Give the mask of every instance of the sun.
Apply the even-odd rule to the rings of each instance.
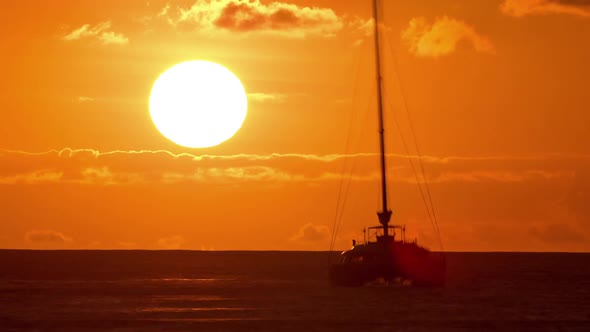
[[[241,127],[246,117],[247,111],[247,97],[243,86],[239,79],[229,70],[221,65],[207,61],[189,61],[177,64],[161,74],[152,87],[149,103],[150,115],[157,129],[167,138],[179,145],[192,148],[203,148],[217,145],[231,138]]]

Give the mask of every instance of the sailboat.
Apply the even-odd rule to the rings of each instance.
[[[412,285],[427,286],[443,286],[446,281],[446,262],[443,252],[432,252],[415,241],[407,242],[405,236],[405,226],[390,224],[392,212],[388,207],[386,165],[382,93],[383,87],[381,71],[381,60],[378,28],[379,24],[377,0],[373,0],[374,35],[375,57],[377,80],[377,92],[379,127],[381,190],[381,210],[377,212],[380,225],[368,228],[369,232],[373,232],[376,240],[371,242],[371,233],[368,239],[361,243],[353,242],[353,247],[341,253],[341,261],[330,266],[330,281],[333,286],[361,286],[375,281],[412,283]]]

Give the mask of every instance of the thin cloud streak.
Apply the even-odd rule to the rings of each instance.
[[[25,241],[30,244],[63,244],[68,243],[73,241],[71,238],[63,234],[63,233],[52,230],[30,230],[25,235]]]
[[[377,181],[380,175],[372,165],[377,162],[377,154],[371,153],[319,155],[309,154],[276,154],[259,155],[255,154],[219,155],[195,155],[186,153],[176,154],[165,150],[121,151],[100,152],[92,149],[63,149],[37,153],[0,150],[0,161],[5,166],[0,173],[0,184],[53,184],[58,183],[92,185],[131,185],[145,183],[156,183],[169,184],[189,182],[208,183],[239,183],[260,182],[275,183],[300,182],[317,183],[340,180],[345,176],[352,181]],[[445,183],[462,182],[466,183],[487,182],[509,183],[566,179],[572,179],[586,165],[590,165],[590,156],[556,156],[506,157],[442,157],[427,156],[422,158],[428,171],[427,178],[430,183]],[[390,154],[391,166],[388,170],[390,180],[394,182],[410,183],[425,182],[424,178],[415,176],[408,164],[408,159],[419,157]],[[359,171],[350,174],[342,174],[342,166],[354,159]]]
[[[253,161],[254,160],[266,160],[288,158],[329,162],[341,159],[348,159],[362,157],[376,157],[380,154],[373,153],[333,154],[318,155],[314,154],[292,153],[250,154],[217,155],[182,153],[176,153],[166,150],[114,150],[103,152],[93,149],[84,149],[64,148],[59,150],[55,149],[39,152],[33,152],[18,150],[0,149],[0,157],[9,154],[13,154],[31,156],[56,155],[63,158],[71,158],[78,154],[88,154],[96,158],[101,156],[118,155],[141,155],[145,154],[150,155],[166,155],[176,159],[185,157],[197,161],[211,159],[233,160],[242,159]],[[563,154],[551,153],[540,155],[518,156],[509,155],[489,156],[455,156],[441,157],[429,155],[418,156],[414,155],[395,154],[389,153],[386,157],[421,159],[425,161],[433,163],[447,163],[455,161],[506,161],[510,160],[525,161],[540,161],[554,159],[558,158],[563,159],[578,159],[590,161],[590,155],[574,154]]]
[[[179,235],[173,235],[175,236],[171,236],[158,239],[157,243],[158,247],[163,248],[161,249],[175,250],[180,249],[186,242],[185,238]]]
[[[533,0],[505,0],[500,6],[501,11],[507,15],[515,17],[522,17],[532,15],[562,14],[588,18],[590,17],[590,1],[577,1]]]
[[[247,96],[250,101],[259,102],[261,103],[268,102],[280,103],[285,101],[287,97],[287,96],[283,94],[269,93],[249,93]]]
[[[79,103],[83,103],[94,102],[95,100],[95,98],[90,97],[86,96],[80,96],[74,100],[72,100]]]
[[[123,45],[128,44],[129,40],[125,35],[111,31],[111,21],[105,21],[93,26],[89,24],[85,24],[79,28],[74,30],[62,37],[62,40],[71,42],[72,41],[76,41],[84,39],[96,39],[100,41],[103,45]]]

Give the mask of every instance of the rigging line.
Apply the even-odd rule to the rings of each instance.
[[[344,199],[340,213],[338,224],[336,228],[336,235],[339,231],[340,227],[342,224],[342,218],[344,210],[345,205],[348,197],[348,190],[349,192],[351,182],[352,174],[356,165],[357,158],[352,159],[352,163],[351,167],[347,184],[345,190]],[[365,123],[366,123],[368,119],[369,111],[365,111]],[[357,140],[357,144],[356,146],[358,150],[359,140]],[[368,104],[367,109],[370,108]],[[370,104],[370,102],[367,103]]]
[[[346,158],[342,163],[341,175],[339,183],[338,192],[335,210],[334,220],[332,228],[332,231],[330,243],[330,253],[334,246],[335,239],[338,220],[339,210],[341,210],[341,205],[343,205],[342,201],[343,189],[342,190],[345,177],[344,177],[347,160]],[[349,126],[349,136],[348,134],[345,146],[345,154],[348,150],[350,138],[350,132],[352,125],[352,121],[353,117],[351,114],[351,120]]]
[[[427,180],[421,151],[418,144],[416,135],[415,130],[412,119],[410,115],[408,104],[405,95],[405,91],[401,80],[401,76],[397,70],[393,70],[397,79],[401,94],[401,98],[409,125],[411,133],[413,137],[415,147],[418,157],[418,159],[426,191],[435,225],[436,226],[435,230],[439,239],[439,244],[444,251],[444,247],[443,245],[437,218],[434,207],[431,194],[430,187],[428,180]],[[392,44],[387,35],[386,35],[391,54],[394,64],[394,68],[399,68],[398,62],[394,52]]]
[[[339,193],[337,202],[332,235],[330,247],[330,251],[332,251],[335,245],[336,238],[340,227],[343,213],[345,205],[347,200],[352,174],[354,168],[354,164],[356,159],[353,159],[351,168],[345,182],[344,179],[344,169],[343,171],[340,183]],[[341,190],[344,185],[344,191]]]
[[[344,199],[343,204],[342,202],[340,213],[338,217],[338,221],[335,232],[335,237],[339,231],[342,224],[342,218],[344,213],[344,209],[346,205],[346,202],[349,196],[348,195],[350,188],[352,180],[352,175],[354,171],[355,167],[357,163],[357,158],[353,158],[352,161],[351,167],[349,171],[348,181],[345,188]],[[367,104],[366,108],[364,121],[361,127],[364,127],[368,121],[370,112],[369,112],[371,100],[367,100]],[[358,150],[360,142],[360,138],[356,142],[355,150]],[[334,243],[335,239],[334,237]]]
[[[351,164],[345,188],[343,201],[341,205],[341,208],[337,217],[337,221],[336,228],[334,234],[334,243],[335,245],[336,236],[338,233],[342,224],[342,220],[344,212],[344,208],[345,208],[348,197],[348,192],[349,192],[352,180],[352,175],[354,171],[357,161],[356,157],[352,159]],[[369,112],[367,111],[365,113],[365,124],[367,121]],[[356,140],[356,150],[358,150],[359,140]],[[370,107],[367,105],[367,109]]]
[[[337,236],[338,233],[342,224],[342,220],[351,183],[352,174],[356,165],[356,157],[351,161],[351,165],[347,179],[343,196],[339,190],[339,195],[336,207],[336,212],[330,246],[330,252],[334,248]],[[361,66],[365,53],[361,51],[358,56],[357,69],[355,75],[355,86],[353,90],[353,114],[357,108],[358,96],[360,87],[358,83],[361,70]],[[350,149],[350,139],[354,117],[351,115],[349,126],[347,141],[345,149],[345,152],[348,153]],[[345,168],[346,164],[343,164],[341,181],[339,189],[342,189]],[[358,151],[359,139],[356,140],[356,147]],[[365,119],[365,123],[368,118],[368,112],[366,112]],[[342,195],[343,197],[341,202]]]
[[[344,179],[344,175],[347,163],[348,158],[345,158],[342,165],[341,172],[341,177],[339,182],[339,186],[334,220],[333,224],[329,251],[331,252],[334,248],[337,231],[338,228],[337,225],[339,221],[339,210],[343,211],[344,207],[345,199],[343,203],[341,199],[342,195],[342,190]],[[345,153],[349,152],[351,138],[351,134],[354,121],[355,117],[355,113],[357,98],[356,98],[358,91],[359,86],[358,81],[360,74],[360,70],[362,59],[362,52],[358,57],[356,65],[355,82],[353,90],[352,111],[349,122],[348,126],[347,135],[345,146]],[[350,182],[350,178],[352,174],[352,170],[348,178],[348,183]],[[346,198],[348,189],[344,194]],[[343,212],[340,212],[341,216]]]
[[[338,218],[338,214],[341,200],[342,192],[342,188],[344,180],[344,172],[346,164],[346,160],[345,159],[342,166],[341,175],[339,183],[338,192],[335,210],[334,219],[332,229],[332,233],[331,235],[329,251],[331,252],[333,248],[335,236],[335,232]],[[347,145],[348,143],[348,138],[347,140]]]
[[[342,210],[340,216],[339,222],[336,229],[336,235],[339,231],[340,227],[342,223],[342,219],[344,207],[347,199],[348,197],[348,192],[350,188],[351,180],[352,174],[356,165],[357,160],[355,157],[352,161],[352,165],[350,171],[349,177],[349,181],[347,184],[344,198],[345,200],[342,206]],[[368,122],[369,116],[371,113],[370,111],[373,100],[369,99],[367,102],[364,120],[361,127],[365,127]],[[358,148],[360,143],[360,139],[356,141],[355,151],[356,149],[358,152]]]
[[[416,169],[412,160],[408,158],[418,185],[422,199],[428,215],[429,220],[439,243],[442,248],[442,242],[440,237],[440,233],[438,229],[438,225],[435,220],[431,214],[430,209],[425,197],[423,189],[417,174]],[[394,113],[394,120],[396,125],[398,129],[399,134],[407,154],[410,155],[408,147],[406,142],[402,134],[399,122],[398,123],[397,118]],[[391,42],[386,34],[390,50],[395,61],[395,58]],[[414,132],[414,142],[417,147],[417,141]],[[427,183],[426,178],[423,171],[423,178],[425,183]],[[394,70],[398,79],[398,82],[400,82],[398,73]],[[391,104],[391,100],[389,100],[390,106],[393,110],[393,106]],[[429,196],[429,200],[431,204],[432,204],[432,200]],[[394,61],[394,66],[398,64]],[[403,96],[403,89],[402,91],[402,98]],[[405,103],[405,98],[403,98],[403,99]],[[432,209],[432,205],[430,206]],[[407,113],[407,106],[406,111]]]
[[[416,167],[410,155],[408,145],[402,133],[401,127],[399,122],[394,112],[393,116],[395,124],[398,130],[399,135],[407,155],[413,173],[418,185],[419,191],[427,212],[428,218],[434,231],[435,235],[442,249],[442,242],[436,221],[431,213],[431,209],[429,205],[417,172]],[[389,47],[393,58],[393,51],[391,43],[387,37],[387,43]],[[401,89],[401,82],[398,74],[394,67],[394,73],[395,71]],[[388,98],[388,102],[391,109],[394,110],[393,106],[391,102],[391,98]],[[405,103],[406,100],[404,96],[403,89],[402,92],[402,99]],[[427,183],[424,173],[422,173],[424,182]],[[415,144],[417,144],[415,135],[413,136]],[[394,62],[394,66],[398,63]]]
[[[418,157],[420,167],[425,186],[428,199],[430,205],[425,205],[430,209],[432,213],[432,217],[434,220],[435,232],[442,250],[444,250],[444,246],[443,244],[433,203],[429,184],[426,175],[424,167],[422,155],[418,144],[416,135],[406,98],[405,97],[405,91],[402,84],[401,80],[401,76],[397,70],[393,70],[397,79],[401,94],[401,98],[408,121],[413,138],[415,147]],[[387,41],[394,64],[394,69],[399,68],[398,64],[397,59],[394,52],[392,44],[389,38],[386,33]]]
[[[351,171],[347,180],[347,184],[345,188],[344,198],[341,207],[340,213],[338,217],[338,221],[336,227],[336,229],[334,235],[334,243],[335,245],[336,235],[339,231],[342,224],[342,219],[344,212],[344,207],[346,203],[348,197],[348,193],[350,186],[352,174],[352,171]],[[353,167],[354,165],[354,159],[353,161]],[[351,168],[352,169],[355,167]]]
[[[412,170],[417,182],[421,198],[422,198],[423,202],[427,208],[426,209],[431,226],[435,229],[435,236],[437,236],[437,241],[441,242],[437,234],[435,226],[433,217],[432,217],[430,209],[428,209],[428,205],[424,191],[422,188],[418,174],[418,173],[410,155],[409,149],[406,141],[401,131],[401,127],[395,115],[393,117],[395,125],[398,130],[399,136],[407,156]],[[390,108],[393,109],[390,98],[387,98]]]

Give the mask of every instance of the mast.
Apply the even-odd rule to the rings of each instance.
[[[387,190],[386,167],[384,131],[383,107],[382,88],[381,63],[379,37],[378,5],[377,0],[373,0],[374,33],[375,47],[375,58],[377,82],[378,113],[379,121],[380,162],[381,176],[382,206],[382,210],[378,212],[379,221],[383,226],[384,236],[389,236],[388,227],[392,212],[388,209],[387,202]]]

